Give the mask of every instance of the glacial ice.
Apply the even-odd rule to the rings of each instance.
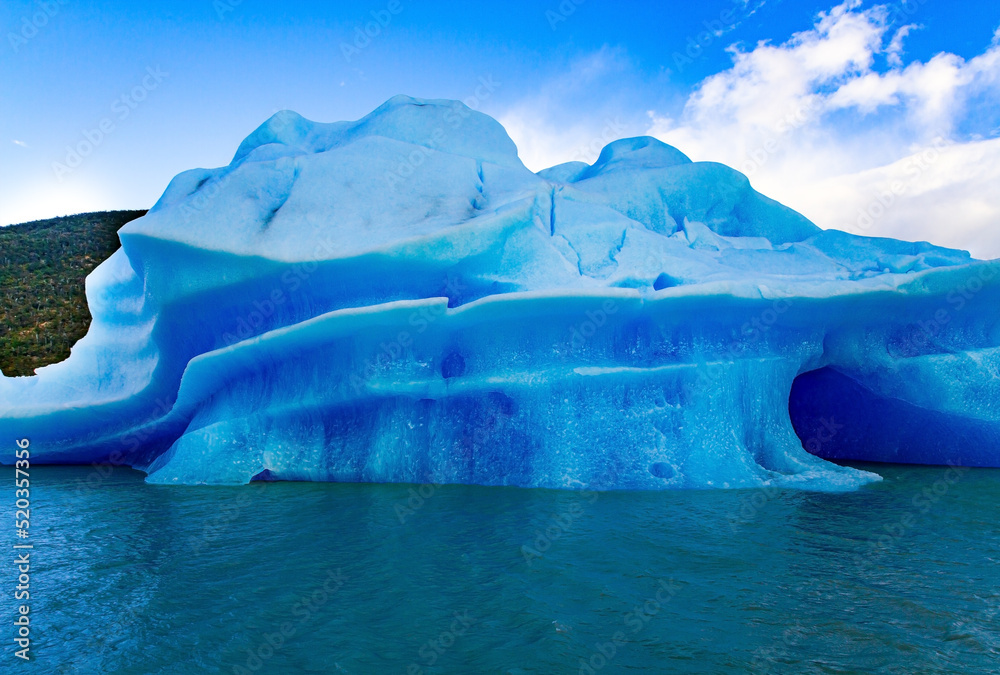
[[[357,122],[317,124],[288,111],[276,114],[243,142],[229,167],[180,173],[150,212],[121,230],[122,248],[86,280],[93,325],[65,362],[39,369],[33,378],[0,378],[0,433],[13,460],[13,439],[28,437],[34,463],[111,463],[139,467],[156,483],[240,484],[255,479],[480,484],[599,489],[785,486],[845,491],[879,477],[826,459],[996,466],[1000,463],[1000,343],[998,262],[974,261],[968,253],[929,245],[822,231],[801,215],[754,191],[745,176],[723,165],[696,161],[652,138],[622,139],[607,146],[593,166],[574,161],[533,174],[518,159],[516,147],[499,123],[456,102],[399,96]]]

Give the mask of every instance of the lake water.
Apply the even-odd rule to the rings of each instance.
[[[32,468],[31,573],[32,664],[14,658],[15,565],[4,565],[1,609],[6,627],[0,672],[95,673],[731,673],[994,673],[1000,668],[1000,600],[999,471],[912,467],[864,466],[886,480],[849,494],[772,491],[578,492],[449,486],[258,483],[241,488],[147,486],[141,473],[117,468],[102,477],[92,468]],[[1,520],[13,527],[13,480]]]

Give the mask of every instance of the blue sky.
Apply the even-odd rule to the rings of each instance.
[[[91,210],[149,207],[174,175],[189,168],[227,165],[243,137],[276,111],[287,107],[319,122],[359,118],[396,93],[466,100],[506,125],[526,164],[534,170],[569,159],[593,160],[604,143],[618,137],[649,134],[675,145],[695,159],[721,161],[748,173],[755,187],[806,214],[821,226],[962,247],[981,257],[1000,257],[1000,25],[1000,5],[993,0],[820,3],[802,0],[715,0],[701,3],[576,1],[467,3],[396,0],[353,3],[244,0],[144,3],[73,0],[5,0],[0,9],[0,224]],[[91,146],[88,155],[76,157],[66,149]]]

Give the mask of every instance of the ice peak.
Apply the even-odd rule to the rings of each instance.
[[[378,136],[410,144],[503,165],[520,165],[515,144],[499,122],[459,101],[443,99],[423,99],[397,94],[363,118],[353,122],[323,123],[313,122],[292,111],[286,110],[276,113],[242,142],[234,158],[234,163],[242,161],[257,149],[270,144],[279,144],[308,154],[324,152],[367,137]]]
[[[597,160],[580,178],[581,180],[608,172],[620,167],[626,167],[630,169],[649,169],[666,168],[692,163],[690,159],[679,150],[652,137],[642,136],[616,140],[605,146]]]

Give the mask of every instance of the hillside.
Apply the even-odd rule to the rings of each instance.
[[[144,215],[146,211],[115,211],[74,215],[0,228],[0,370],[7,376],[33,375],[35,369],[68,358],[72,345],[86,333],[91,320],[85,297],[85,277],[120,247],[117,232],[127,222]]]

